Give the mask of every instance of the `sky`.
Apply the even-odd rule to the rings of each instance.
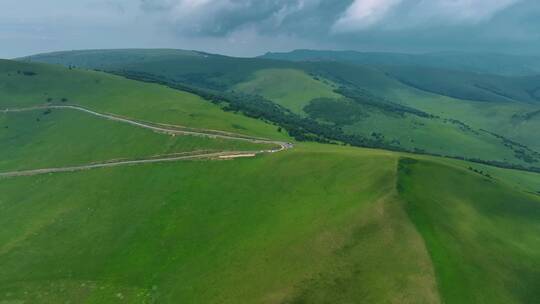
[[[0,58],[11,58],[44,52],[79,49],[122,48],[169,48],[190,49],[237,56],[255,56],[270,51],[287,51],[295,49],[323,49],[417,53],[443,51],[490,52],[536,54],[540,52],[540,1],[536,0],[45,0],[0,0]]]

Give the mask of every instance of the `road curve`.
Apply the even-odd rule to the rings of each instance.
[[[155,157],[143,159],[113,161],[75,166],[22,170],[6,172],[0,172],[0,178],[23,176],[29,176],[42,174],[79,171],[99,168],[152,163],[177,161],[182,160],[213,158],[234,158],[234,156],[250,154],[253,155],[265,153],[274,153],[293,148],[291,143],[247,136],[215,130],[200,130],[194,129],[186,130],[182,130],[183,126],[164,125],[139,121],[132,119],[111,114],[101,113],[76,105],[43,105],[34,107],[20,108],[9,108],[0,111],[4,113],[17,112],[22,112],[46,109],[69,109],[79,111],[109,120],[116,121],[151,130],[159,133],[198,136],[213,138],[220,138],[224,139],[246,141],[254,143],[260,143],[273,144],[279,146],[279,149],[273,149],[254,151],[227,151],[186,155],[178,156],[177,154],[173,155],[156,158]]]

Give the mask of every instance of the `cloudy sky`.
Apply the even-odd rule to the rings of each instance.
[[[364,51],[428,52],[433,51],[489,51],[513,53],[540,53],[540,1],[536,0],[45,0],[0,0],[0,58],[9,58],[47,51],[98,48],[172,48],[193,49],[239,56],[259,55],[267,51],[285,51],[300,48],[323,49],[348,49]]]

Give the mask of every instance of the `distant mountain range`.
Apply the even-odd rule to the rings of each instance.
[[[490,53],[474,53],[446,52],[419,54],[389,53],[379,52],[339,51],[311,50],[293,50],[295,51],[280,53],[275,53],[269,52],[259,58],[263,58],[296,61],[337,61],[365,65],[382,65],[428,67],[458,70],[481,73],[486,73],[513,76],[523,76],[540,74],[540,56],[528,56]]]

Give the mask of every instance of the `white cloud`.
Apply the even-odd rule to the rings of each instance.
[[[497,13],[523,0],[355,0],[335,23],[332,28],[334,32],[351,32],[360,31],[376,27],[393,30],[407,28],[411,28],[420,26],[447,25],[451,26],[458,25],[468,25],[480,23],[489,20]]]
[[[398,4],[402,2],[402,0],[355,0],[333,26],[333,30],[336,32],[347,32],[361,30],[371,27],[386,17],[389,11]]]

